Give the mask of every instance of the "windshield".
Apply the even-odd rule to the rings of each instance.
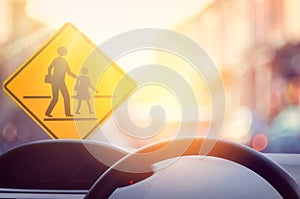
[[[190,63],[181,60],[179,56],[162,51],[152,51],[146,50],[129,53],[115,61],[121,69],[128,73],[143,64],[157,63],[167,66],[186,79],[197,102],[197,119],[191,116],[181,117],[182,107],[190,113],[196,109],[189,99],[182,100],[173,95],[166,87],[156,84],[150,87],[146,86],[132,93],[128,100],[129,116],[125,118],[106,118],[87,139],[108,142],[114,145],[131,149],[138,148],[152,142],[175,136],[180,126],[197,126],[196,136],[207,136],[208,129],[212,126],[213,106],[212,93],[220,89],[224,90],[225,96],[224,119],[221,123],[222,129],[216,135],[221,138],[247,145],[261,152],[284,153],[300,153],[300,115],[299,107],[300,99],[300,70],[298,64],[300,60],[300,24],[296,22],[299,16],[300,1],[295,0],[280,0],[275,2],[266,0],[244,1],[235,0],[215,1],[193,1],[190,6],[172,2],[172,6],[161,2],[161,8],[136,1],[130,9],[123,6],[114,6],[115,1],[74,1],[72,9],[59,1],[17,0],[1,0],[0,6],[0,80],[2,86],[14,73],[32,55],[66,22],[71,22],[98,45],[106,41],[115,35],[138,28],[163,28],[179,33],[192,40],[204,49],[216,68],[222,81],[222,88],[217,85],[208,85],[204,76],[195,76]],[[0,92],[0,154],[20,144],[56,137],[45,131],[46,127],[36,122],[30,111],[20,107],[20,102],[9,97],[3,85]],[[51,93],[49,84],[49,96],[39,96],[49,109],[44,109],[46,120],[50,121],[53,116],[51,112],[55,107],[55,99],[63,106],[71,106],[71,112],[65,112],[66,119],[71,118],[85,107],[91,114],[93,105],[89,101],[91,92],[95,92],[99,98],[115,97],[102,94],[87,76],[94,73],[85,68],[76,74],[71,69],[64,78],[75,78],[87,86],[75,86],[76,95],[70,97],[72,102],[62,101],[68,93],[61,88],[57,89],[58,94],[55,98],[55,88]],[[136,126],[144,129],[152,122],[162,119],[162,115],[166,117],[163,127],[153,135],[135,135]],[[32,74],[19,88],[25,89],[36,86],[32,83],[36,74]],[[157,105],[163,107],[165,113],[151,115],[151,109]],[[182,86],[178,79],[169,78],[170,82],[180,90]],[[61,47],[57,51],[62,58],[67,54],[69,49]],[[72,65],[72,61],[60,58],[58,65]],[[144,72],[144,76],[154,76],[157,74]],[[146,11],[157,8],[155,14]],[[51,66],[49,71],[54,70],[55,66]],[[47,65],[44,74],[49,69]],[[129,117],[131,124],[127,125]]]

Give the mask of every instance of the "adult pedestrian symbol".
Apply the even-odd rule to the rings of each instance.
[[[50,137],[58,139],[88,139],[113,113],[130,95],[136,87],[136,82],[131,78],[112,60],[103,52],[83,33],[71,23],[67,23],[57,31],[22,65],[4,82],[4,90]],[[121,80],[122,89],[116,89],[120,83]]]
[[[45,82],[47,83],[51,83],[52,85],[52,99],[48,107],[46,112],[46,116],[50,117],[54,117],[51,114],[55,105],[57,104],[59,92],[60,90],[64,100],[64,108],[66,117],[70,117],[74,116],[70,113],[70,97],[65,82],[65,74],[68,74],[74,78],[76,78],[76,75],[70,71],[70,69],[66,60],[62,58],[64,56],[68,53],[67,48],[63,47],[59,47],[57,51],[60,56],[56,58],[53,61],[50,65],[48,69],[48,73],[45,77]],[[53,71],[54,69],[53,74],[52,73],[52,69]]]

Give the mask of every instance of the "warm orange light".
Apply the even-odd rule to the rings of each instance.
[[[200,12],[208,4],[213,0],[190,0],[188,4],[184,1],[177,1],[167,0],[163,1],[159,0],[154,0],[150,1],[144,0],[125,0],[121,1],[115,0],[80,0],[72,1],[50,0],[28,0],[26,6],[26,13],[32,18],[50,27],[58,28],[66,22],[72,22],[82,29],[91,39],[97,42],[102,42],[114,35],[126,31],[139,28],[148,27],[171,28],[179,24]]]

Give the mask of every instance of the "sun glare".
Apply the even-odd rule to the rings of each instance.
[[[97,42],[101,42],[109,38],[114,35],[130,30],[138,28],[148,27],[165,28],[170,29],[198,13],[202,9],[213,0],[199,0],[180,1],[164,0],[166,1],[154,0],[150,1],[144,0],[126,0],[122,1],[114,0],[64,0],[66,1],[56,0],[44,1],[38,0],[28,0],[26,8],[27,14],[34,19],[46,25],[58,29],[64,22],[73,22],[83,30]]]

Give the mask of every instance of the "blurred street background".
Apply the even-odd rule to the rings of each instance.
[[[68,21],[72,22],[81,29],[98,44],[115,35],[135,28],[152,27],[170,29],[183,34],[195,41],[204,49],[218,68],[224,84],[226,95],[226,116],[221,137],[248,145],[259,151],[268,152],[281,152],[300,153],[300,113],[299,109],[300,101],[300,0],[243,0],[167,1],[163,2],[155,0],[150,2],[138,1],[95,1],[89,0],[81,1],[0,0],[0,84],[8,77],[63,24]],[[45,132],[36,124],[4,93],[1,86],[0,99],[0,153],[20,144],[41,139],[50,139]],[[199,135],[204,135],[210,124],[211,99],[202,79],[192,79],[191,84],[199,100],[201,115],[201,121],[185,121],[199,124]],[[118,145],[135,148],[146,143],[137,142],[125,135],[107,133],[110,141]],[[177,128],[177,121],[175,117],[170,119],[169,124],[163,135],[157,138],[164,138],[172,135],[172,131]],[[107,125],[100,128],[104,129],[91,139],[105,139],[99,134],[115,130],[109,120]],[[136,119],[143,123],[143,112],[136,114]],[[120,61],[119,65],[125,70],[129,70],[128,66]],[[158,54],[155,59],[163,59]],[[167,62],[172,63],[171,57]]]

